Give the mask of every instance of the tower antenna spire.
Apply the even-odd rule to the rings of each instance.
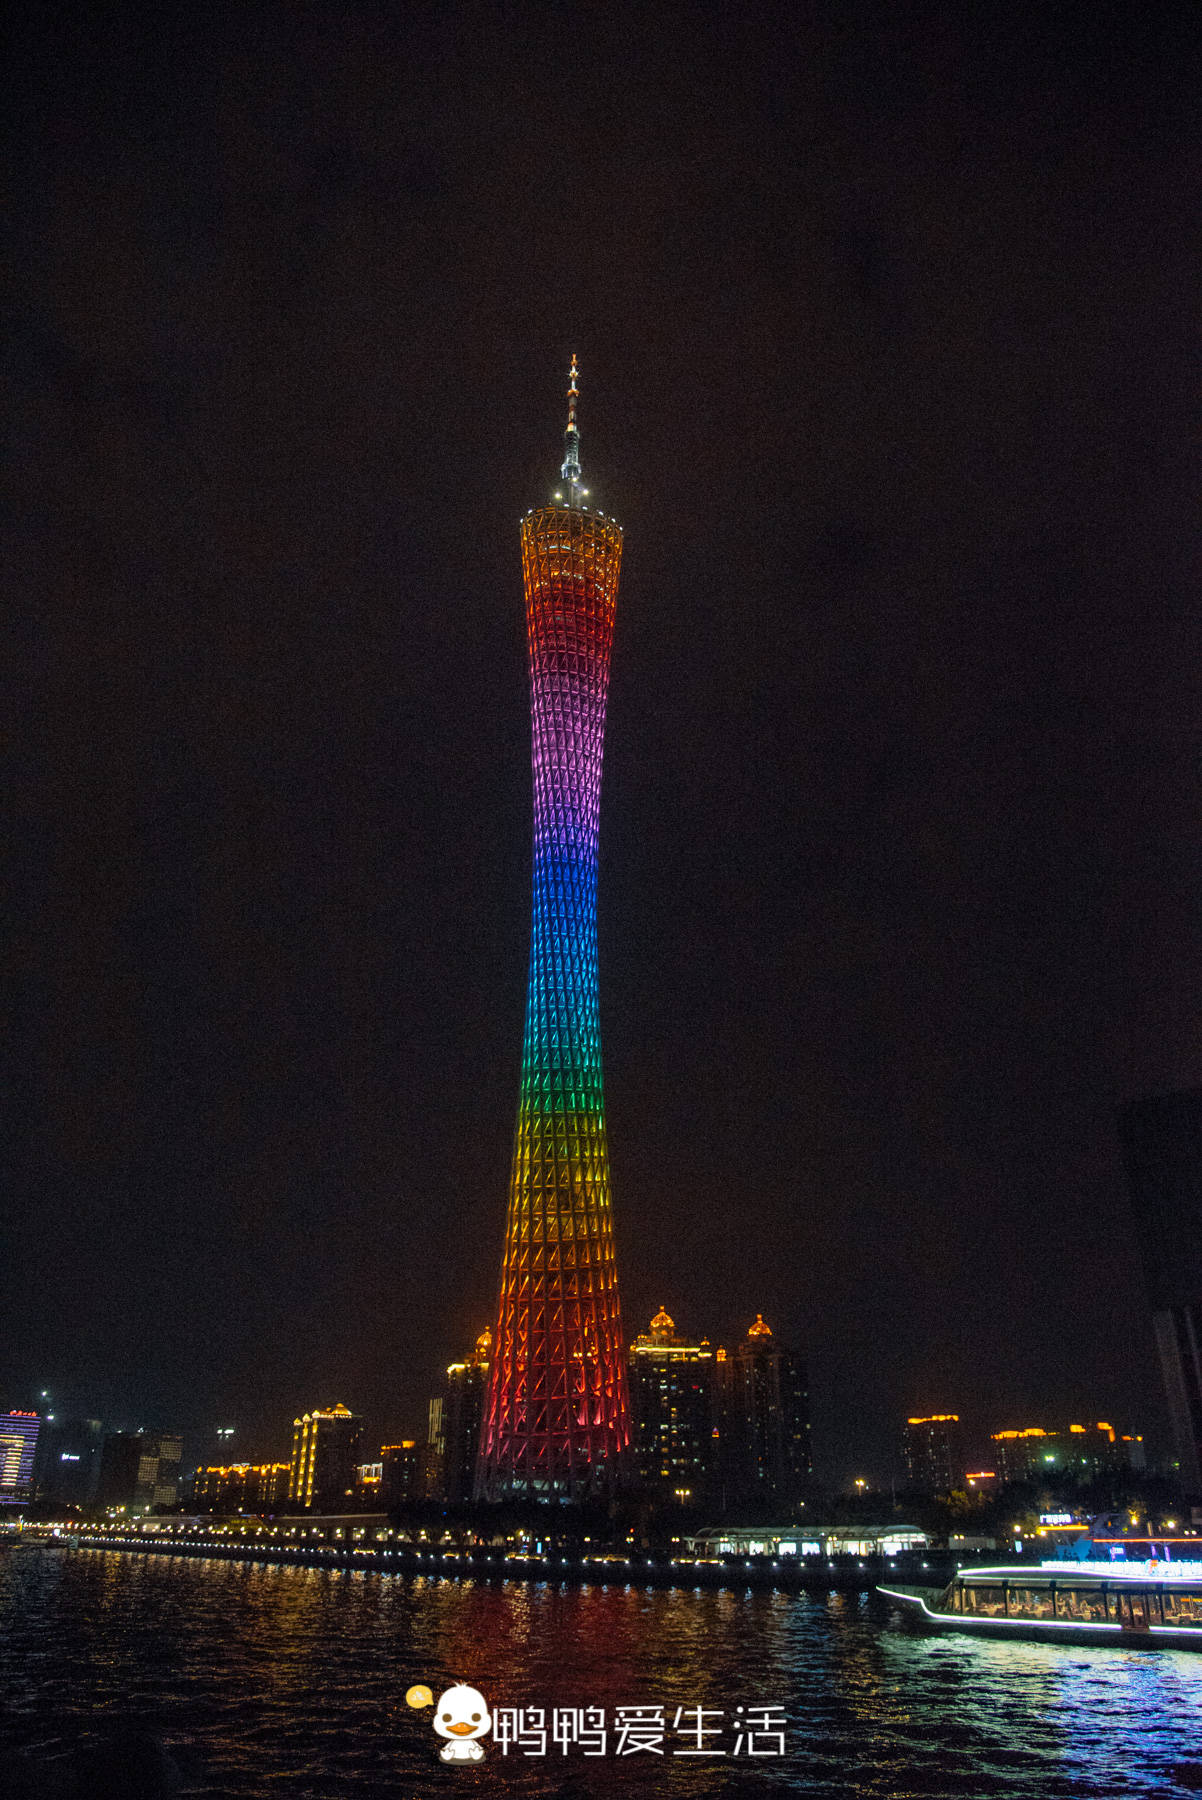
[[[582,473],[579,457],[579,434],[576,419],[576,406],[579,395],[578,381],[579,375],[577,357],[573,353],[569,376],[567,425],[565,432],[565,458],[561,468],[561,478],[568,488],[567,498],[569,507],[579,506],[579,496],[582,492]]]

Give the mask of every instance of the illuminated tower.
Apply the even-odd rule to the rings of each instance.
[[[576,416],[578,371],[573,357],[561,484],[552,504],[528,512],[520,529],[531,683],[534,807],[533,920],[521,1081],[495,1339],[477,1473],[478,1495],[578,1499],[612,1490],[623,1468],[629,1439],[629,1411],[614,1254],[600,1046],[596,913],[599,800],[610,655],[623,535],[618,523],[585,504]]]

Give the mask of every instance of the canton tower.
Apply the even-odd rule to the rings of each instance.
[[[631,1434],[614,1253],[600,1045],[596,908],[599,806],[606,702],[623,533],[616,521],[588,506],[579,457],[577,364],[572,360],[561,484],[551,504],[530,511],[520,526],[531,688],[534,827],[532,935],[521,1078],[494,1348],[479,1451],[477,1493],[484,1500],[518,1496],[578,1501],[614,1490]]]

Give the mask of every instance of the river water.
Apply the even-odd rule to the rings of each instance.
[[[1202,1655],[1015,1644],[911,1635],[882,1598],[490,1584],[94,1550],[22,1549],[0,1560],[0,1792],[52,1796],[128,1791],[89,1782],[90,1759],[148,1733],[164,1747],[175,1791],[189,1795],[317,1800],[407,1800],[469,1792],[567,1796],[810,1796],[817,1800],[926,1800],[930,1797],[1185,1796],[1202,1791]],[[440,1764],[430,1709],[414,1710],[404,1696],[417,1683],[439,1693],[459,1680],[477,1687],[524,1735],[503,1757],[489,1736],[484,1764]],[[537,1708],[560,1715],[560,1738],[539,1755]]]

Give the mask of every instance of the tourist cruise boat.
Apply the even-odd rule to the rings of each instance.
[[[1202,1649],[1202,1561],[1150,1558],[1146,1561],[1076,1560],[960,1570],[943,1591],[880,1584],[878,1591],[897,1602],[908,1617],[925,1629],[961,1632],[993,1637],[1180,1649]]]

